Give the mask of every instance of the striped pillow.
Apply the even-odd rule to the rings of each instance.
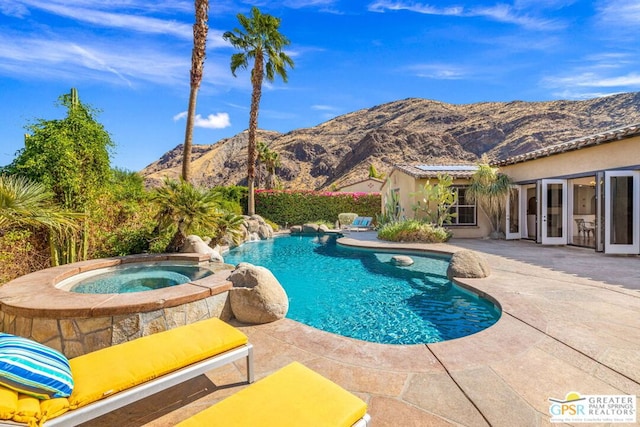
[[[68,360],[64,355],[53,349],[28,339],[0,332],[0,384],[6,387],[27,395],[33,396],[40,399],[46,399],[60,397],[69,397],[73,388],[73,381]]]

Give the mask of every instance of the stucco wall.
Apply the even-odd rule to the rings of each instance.
[[[407,218],[414,218],[413,206],[417,204],[418,198],[410,194],[420,192],[426,183],[428,179],[417,179],[395,168],[390,175],[389,179],[382,188],[382,209],[385,210],[384,202],[388,195],[390,190],[399,189],[399,200],[403,215]],[[491,226],[488,218],[478,206],[477,211],[477,226],[454,226],[448,227],[456,238],[476,238],[488,236],[491,231]],[[455,179],[453,185],[469,185],[469,180],[463,179]],[[436,184],[438,179],[431,179],[431,184]]]
[[[370,179],[359,182],[340,188],[340,192],[354,192],[375,193],[379,192],[383,182],[379,180]]]
[[[618,169],[627,166],[635,166],[640,165],[640,136],[583,148],[578,150],[570,151],[506,166],[501,166],[500,171],[510,176],[514,182],[522,182],[545,178],[551,178],[610,169]]]

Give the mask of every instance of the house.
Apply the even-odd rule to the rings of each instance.
[[[452,219],[452,223],[446,226],[453,232],[453,237],[468,238],[487,236],[491,231],[491,225],[486,215],[481,215],[475,203],[469,203],[466,199],[466,189],[470,183],[470,179],[477,169],[477,165],[432,165],[420,164],[414,165],[404,164],[394,166],[381,190],[383,210],[393,192],[397,200],[396,211],[404,218],[420,218],[424,216],[422,212],[413,210],[421,199],[420,192],[428,182],[436,185],[439,175],[450,175],[453,179],[453,187],[457,194],[457,203],[451,208],[456,215]]]
[[[507,239],[530,239],[544,245],[577,245],[612,254],[640,254],[640,124],[635,124],[557,144],[499,161],[492,165],[511,178],[515,184],[507,201],[504,229]],[[415,197],[410,196],[429,179],[433,179],[435,173],[448,173],[452,176],[459,195],[458,205],[453,208],[460,212],[457,222],[449,227],[455,237],[484,237],[490,233],[488,218],[474,205],[465,205],[464,191],[473,172],[468,166],[457,166],[400,165],[394,167],[388,183],[382,189],[383,199],[389,191],[398,192],[399,207],[407,217],[413,217],[411,206],[415,204]]]
[[[531,238],[542,244],[571,244],[588,247],[611,254],[640,254],[640,124],[635,124],[558,144],[500,161],[495,164],[504,173],[511,177],[515,184],[508,209],[507,238]]]
[[[369,177],[367,179],[361,180],[344,186],[338,189],[339,192],[356,192],[371,193],[375,193],[379,192],[381,188],[385,181],[377,178]]]

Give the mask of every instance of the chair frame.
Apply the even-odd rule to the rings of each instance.
[[[209,371],[246,357],[247,371],[247,383],[253,383],[255,378],[253,359],[253,345],[248,343],[241,346],[196,363],[187,366],[149,381],[120,392],[77,409],[71,410],[44,423],[45,427],[77,425],[91,420],[176,385],[196,377]],[[26,425],[11,421],[0,421],[0,426],[13,426]]]

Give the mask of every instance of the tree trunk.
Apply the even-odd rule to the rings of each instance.
[[[185,132],[185,137],[183,149],[182,178],[187,182],[189,182],[191,178],[191,160],[193,133],[198,88],[192,85],[190,92],[189,103],[187,117],[187,122]]]
[[[254,67],[251,74],[252,88],[252,93],[248,137],[248,164],[247,171],[248,193],[248,215],[255,215],[255,169],[257,157],[256,140],[256,136],[258,124],[258,114],[263,76],[264,65],[262,52],[258,50],[256,53]]]
[[[183,154],[182,177],[188,183],[191,177],[191,158],[194,122],[196,111],[196,102],[198,90],[202,80],[204,63],[206,55],[206,43],[208,31],[208,10],[209,4],[208,0],[195,0],[195,22],[193,26],[193,43],[191,67],[190,78],[190,93],[185,134],[185,139],[183,147]]]

